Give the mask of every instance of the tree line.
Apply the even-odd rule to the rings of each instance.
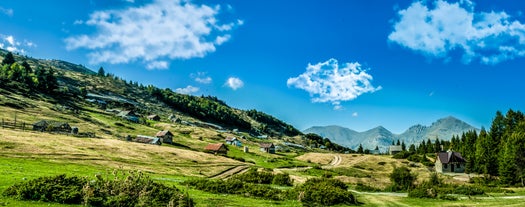
[[[461,153],[466,160],[466,173],[473,173],[484,174],[488,178],[494,180],[498,180],[500,184],[507,185],[518,185],[525,186],[525,117],[522,112],[509,109],[505,115],[498,110],[495,116],[488,131],[483,127],[479,132],[472,130],[453,136],[450,141],[436,139],[433,143],[431,140],[423,141],[417,146],[413,145],[409,147],[408,154],[418,153],[419,154],[434,153],[450,149]]]

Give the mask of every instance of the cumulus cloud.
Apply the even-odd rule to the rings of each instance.
[[[25,48],[29,48],[36,47],[36,46],[37,45],[30,41],[25,40],[21,42],[16,40],[15,36],[10,35],[6,35],[0,34],[0,48],[1,48],[14,53],[19,53],[24,54],[27,52]]]
[[[430,57],[440,58],[448,60],[451,52],[457,50],[463,52],[462,61],[467,64],[477,59],[484,64],[496,64],[503,61],[525,56],[525,25],[508,14],[503,11],[480,12],[476,11],[473,3],[468,0],[461,0],[455,3],[450,3],[443,0],[435,1],[417,1],[411,4],[409,7],[398,12],[399,19],[393,22],[393,31],[388,37],[389,41],[400,45]]]
[[[244,86],[244,82],[240,79],[236,77],[232,77],[228,78],[225,84],[225,86],[226,86],[234,90],[236,90],[243,87]]]
[[[195,86],[188,85],[187,87],[183,88],[179,88],[175,89],[175,92],[183,94],[193,94],[199,91],[200,89],[197,87],[193,87]]]
[[[87,21],[76,21],[77,24],[81,24],[97,28],[95,34],[82,34],[64,39],[68,50],[84,48],[89,50],[88,57],[92,64],[104,62],[115,64],[136,61],[141,61],[148,65],[154,66],[161,59],[188,59],[198,57],[203,57],[207,54],[215,51],[217,46],[222,44],[231,38],[230,34],[233,29],[242,24],[237,21],[223,23],[217,18],[221,9],[220,6],[197,5],[185,0],[155,0],[151,3],[141,6],[131,7],[124,9],[97,11],[91,14]]]
[[[312,102],[331,102],[336,110],[341,109],[340,105],[341,101],[350,101],[365,93],[372,93],[381,89],[381,86],[375,88],[371,83],[373,77],[360,67],[362,66],[358,62],[352,63],[345,63],[340,65],[337,60],[332,58],[325,62],[321,62],[313,65],[309,63],[305,72],[297,77],[288,78],[287,83],[288,87],[293,87],[305,90],[310,93]]]
[[[208,73],[202,72],[197,72],[199,73],[194,73],[190,74],[190,78],[194,79],[197,82],[203,84],[208,84],[212,83],[212,79],[211,77],[206,74]]]
[[[167,69],[168,67],[168,62],[164,61],[151,61],[153,62],[149,62],[146,66],[146,67],[148,70],[159,69]]]

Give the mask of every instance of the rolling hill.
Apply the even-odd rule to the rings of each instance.
[[[33,58],[25,56],[14,55],[15,62],[9,66],[4,65],[0,72],[6,75],[0,75],[0,106],[14,107],[20,109],[35,107],[35,103],[31,102],[41,101],[79,112],[84,111],[90,107],[95,107],[99,109],[113,109],[133,111],[138,114],[141,123],[146,123],[148,115],[157,114],[165,121],[170,121],[167,117],[175,117],[186,122],[232,130],[237,129],[255,136],[264,135],[277,138],[298,136],[302,133],[292,126],[268,114],[255,110],[242,110],[231,107],[217,97],[207,96],[196,96],[176,93],[170,89],[160,89],[152,85],[144,85],[132,80],[125,80],[112,74],[105,74],[101,75],[84,66],[60,60],[46,60]],[[39,79],[41,73],[52,74],[51,81]],[[46,82],[53,82],[57,82],[49,88],[39,86]],[[3,60],[8,51],[0,49],[0,60]],[[34,101],[26,101],[21,98],[14,98],[20,95]]]
[[[424,126],[419,124],[411,127],[401,134],[394,134],[388,130],[381,126],[362,132],[358,132],[344,127],[336,126],[329,126],[323,127],[317,126],[309,128],[303,131],[305,133],[314,133],[327,138],[339,144],[355,149],[361,144],[362,144],[365,149],[373,149],[378,145],[381,151],[386,151],[388,146],[394,141],[400,140],[405,142],[407,145],[420,143],[421,141],[429,139],[434,140],[438,138],[442,140],[450,140],[453,135],[459,135],[466,131],[473,130],[479,131],[478,129],[454,117],[450,116],[438,120],[429,126]]]

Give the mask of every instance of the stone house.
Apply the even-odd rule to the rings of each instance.
[[[465,170],[466,164],[466,160],[460,155],[462,154],[458,152],[454,152],[449,150],[450,151],[444,152],[440,152],[436,154],[435,168],[436,172],[445,173],[449,172],[452,173],[463,173]]]
[[[272,143],[261,143],[260,145],[260,149],[263,153],[264,152],[272,154],[275,154],[275,145]]]
[[[160,138],[162,142],[162,143],[166,143],[171,144],[173,143],[173,137],[174,135],[168,130],[162,130],[164,131],[160,131],[156,133],[155,137]]]

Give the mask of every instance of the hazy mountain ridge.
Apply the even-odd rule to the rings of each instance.
[[[453,135],[460,135],[466,131],[473,130],[480,131],[476,128],[463,121],[451,116],[449,116],[438,120],[429,126],[426,126],[419,124],[409,127],[407,130],[400,134],[395,134],[381,126],[363,132],[359,132],[340,126],[328,126],[324,127],[320,126],[315,126],[302,131],[305,133],[314,133],[327,138],[339,144],[355,149],[361,144],[362,144],[365,149],[373,149],[378,145],[381,151],[386,151],[388,146],[394,141],[400,140],[405,142],[407,147],[411,144],[417,144],[424,140],[430,139],[433,140],[437,138],[441,140],[450,140]]]

